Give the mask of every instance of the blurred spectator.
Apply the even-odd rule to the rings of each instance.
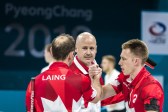
[[[44,58],[46,63],[48,63],[48,66],[47,66],[43,68],[42,67],[41,73],[49,69],[49,67],[53,62],[54,60],[52,56],[50,51],[51,45],[52,44],[48,44],[45,46],[44,53]]]
[[[107,73],[106,74],[104,79],[105,83],[105,85],[109,83],[112,83],[117,78],[120,73],[120,72],[115,69],[115,65],[116,61],[115,62],[115,57],[111,55],[105,55],[107,56],[103,56],[101,65],[102,67],[103,72]],[[107,105],[106,108],[108,112],[125,112],[125,110],[124,101],[122,101],[120,102],[115,104]]]

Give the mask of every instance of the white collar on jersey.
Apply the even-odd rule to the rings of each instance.
[[[74,59],[74,63],[79,70],[84,74],[86,74],[84,75],[88,74],[88,73],[82,66],[78,61],[75,55]],[[97,64],[96,60],[94,60],[94,63]]]

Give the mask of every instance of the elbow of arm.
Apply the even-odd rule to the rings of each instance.
[[[103,91],[99,92],[98,92],[95,98],[94,99],[93,101],[92,99],[92,103],[98,103],[101,99],[103,93],[101,92]]]

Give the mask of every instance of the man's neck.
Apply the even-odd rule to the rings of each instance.
[[[53,60],[53,62],[61,62],[67,64],[69,67],[70,65],[70,64],[68,60],[66,59],[64,60]]]
[[[88,63],[85,63],[81,61],[77,56],[76,58],[79,62],[80,63],[85,66],[89,68],[90,65],[91,67],[92,63],[93,62]]]
[[[85,65],[89,68],[90,65],[91,67],[91,63],[85,64],[84,62],[84,66]],[[83,62],[82,61],[82,63],[83,63]]]
[[[79,70],[84,74],[86,74],[84,75],[88,74],[88,70],[89,68],[85,65],[87,64],[85,64],[81,61],[79,60],[77,56],[74,58],[74,63]]]
[[[105,73],[109,75],[111,74],[111,73],[114,69],[115,68],[111,68]]]
[[[136,68],[134,72],[130,74],[131,79],[134,80],[135,78],[142,69],[144,66],[140,66]]]
[[[51,62],[47,63],[50,64],[56,61],[56,60],[53,59],[49,61]]]

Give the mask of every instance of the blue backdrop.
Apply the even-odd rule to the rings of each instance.
[[[121,44],[126,41],[133,38],[140,38],[140,28],[141,10],[154,10],[158,9],[158,1],[148,1],[144,0],[138,1],[133,0],[117,1],[103,1],[91,0],[80,1],[80,2],[76,0],[70,1],[63,0],[59,1],[46,0],[23,0],[14,0],[0,0],[0,38],[1,42],[0,53],[0,100],[0,111],[5,112],[25,112],[25,91],[29,82],[31,77],[37,75],[40,71],[47,64],[44,62],[43,53],[44,45],[51,42],[51,40],[61,33],[68,33],[74,36],[74,39],[81,32],[87,31],[92,32],[95,36],[97,40],[98,47],[98,51],[96,59],[99,64],[103,55],[111,54],[115,56],[118,62],[121,49]],[[166,81],[168,80],[166,68],[167,60],[166,56],[151,56],[156,62],[157,60],[158,65],[155,69],[150,71],[155,75],[163,75],[164,77],[165,103],[168,103],[168,90],[168,85]],[[116,69],[120,70],[118,64]],[[168,110],[168,107],[165,107],[165,110]]]

